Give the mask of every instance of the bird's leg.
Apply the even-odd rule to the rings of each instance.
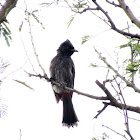
[[[51,81],[51,84],[55,81],[54,78],[50,78],[49,81],[50,83]]]

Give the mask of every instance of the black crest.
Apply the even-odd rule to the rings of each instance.
[[[67,40],[61,44],[57,51],[58,54],[61,54],[65,56],[71,56],[74,52],[78,52],[79,51],[75,50],[72,44],[69,40]]]

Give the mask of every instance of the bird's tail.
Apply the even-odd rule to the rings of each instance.
[[[64,96],[62,97],[63,103],[63,122],[62,120],[63,125],[70,127],[70,126],[74,127],[72,126],[77,125],[78,119],[74,110],[74,107],[73,107],[71,95],[69,96]],[[69,93],[65,93],[65,95],[67,94]]]

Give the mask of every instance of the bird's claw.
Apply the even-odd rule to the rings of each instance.
[[[62,83],[60,83],[62,90],[65,90],[65,87],[68,85],[64,82]]]

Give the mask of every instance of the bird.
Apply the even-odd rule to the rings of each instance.
[[[62,123],[64,126],[71,127],[77,126],[78,124],[77,122],[79,121],[75,112],[72,101],[72,96],[73,92],[69,91],[66,90],[65,87],[74,88],[75,69],[75,66],[73,60],[72,61],[71,56],[74,52],[78,52],[74,47],[71,42],[67,39],[67,40],[60,44],[59,48],[57,50],[57,55],[51,60],[50,67],[50,79],[60,84],[62,86],[58,86],[52,83],[52,88],[54,92],[57,103],[61,100],[63,103],[63,118]]]

